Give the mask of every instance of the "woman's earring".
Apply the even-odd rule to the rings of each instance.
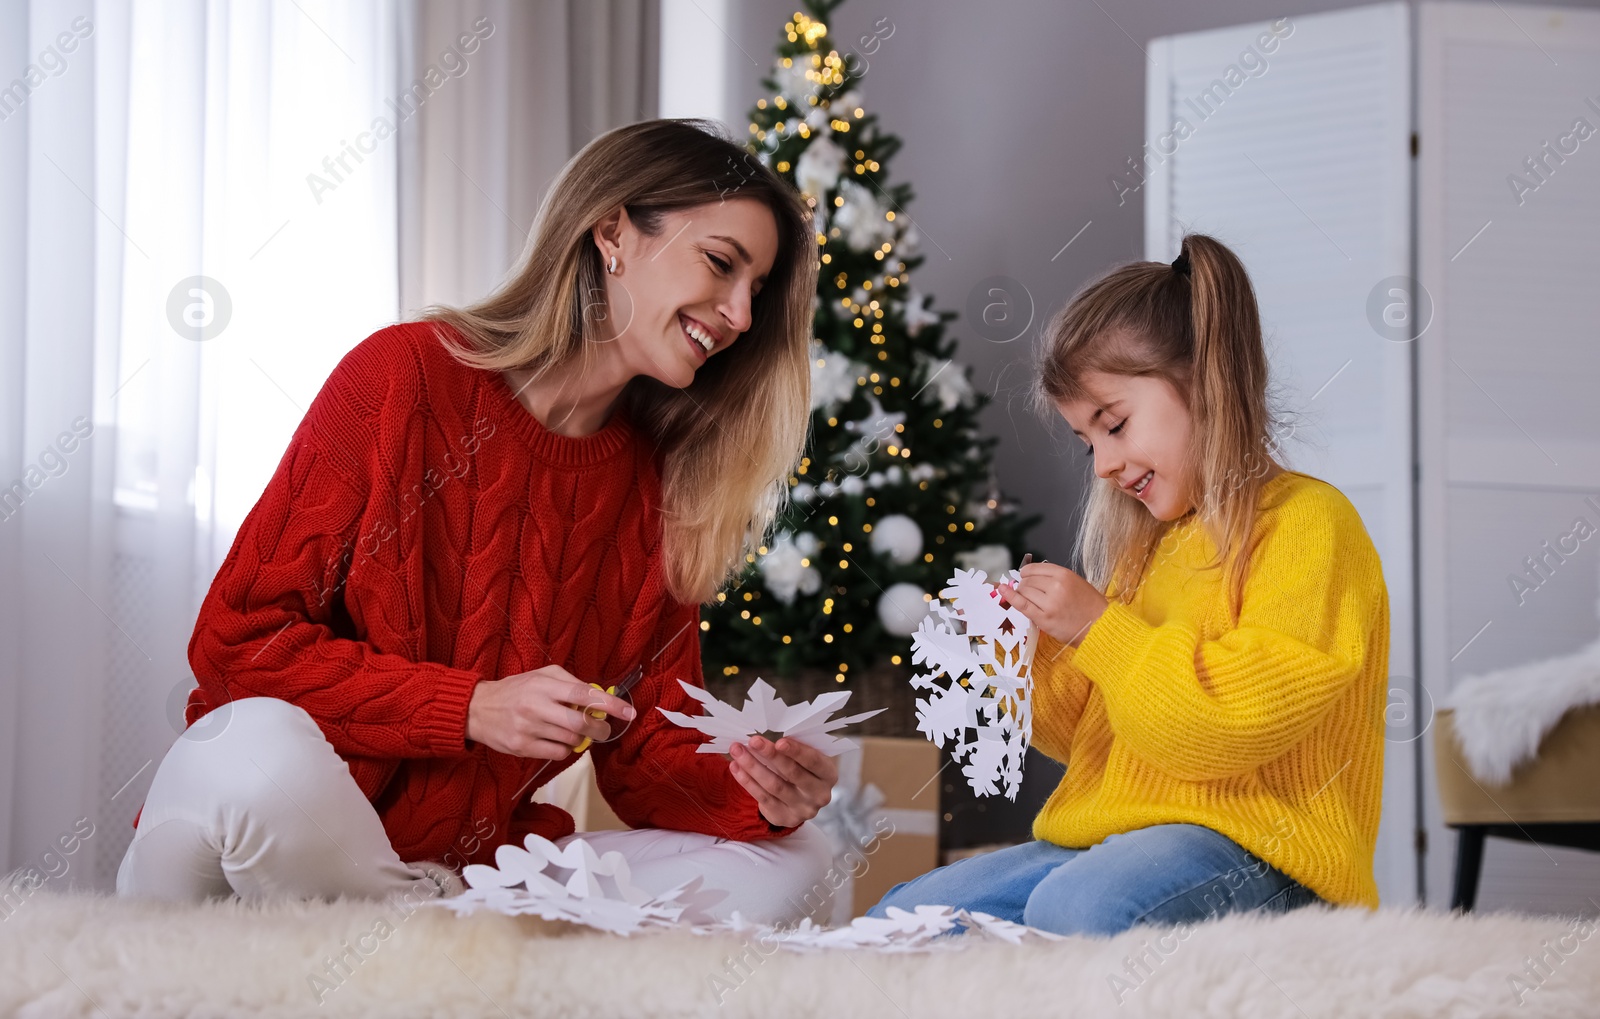
[[[608,264],[607,269],[608,274],[614,274],[617,266],[617,259],[616,255],[612,255]]]

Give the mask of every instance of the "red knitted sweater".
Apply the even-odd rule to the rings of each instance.
[[[427,323],[400,323],[372,334],[343,357],[314,400],[259,501],[247,516],[201,607],[187,654],[199,683],[185,710],[189,725],[229,699],[269,695],[303,707],[318,724],[378,813],[395,851],[406,861],[453,858],[492,864],[494,847],[533,832],[554,839],[575,830],[569,813],[528,798],[578,758],[550,762],[507,755],[465,738],[468,703],[476,684],[558,663],[582,680],[610,683],[642,661],[647,671],[632,696],[640,715],[620,738],[591,748],[600,792],[628,825],[697,831],[742,841],[792,832],[768,824],[720,756],[696,754],[702,734],[672,724],[656,708],[699,713],[676,680],[702,685],[698,606],[673,600],[664,584],[658,464],[654,444],[617,410],[600,432],[574,439],[549,431],[521,404],[499,373],[464,367],[443,348]]]

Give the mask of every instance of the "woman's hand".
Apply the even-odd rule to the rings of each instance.
[[[587,709],[596,709],[625,722],[634,719],[636,711],[628,702],[590,686],[561,667],[554,665],[476,685],[469,703],[466,736],[496,750],[519,757],[560,760],[570,755],[586,736],[598,742],[611,738],[608,720],[589,717]]]
[[[812,747],[788,737],[781,738],[775,744],[760,735],[750,737],[749,745],[737,743],[732,746],[730,771],[738,782],[756,799],[761,813],[771,824],[783,827],[794,826],[812,818],[830,801],[832,789],[838,778],[837,762],[833,758]]]
[[[1021,580],[1017,586],[998,584],[1002,605],[1013,604],[1031,621],[1059,642],[1076,647],[1089,628],[1102,614],[1107,604],[1105,597],[1083,578],[1067,568],[1043,562],[1026,564],[1020,568]]]

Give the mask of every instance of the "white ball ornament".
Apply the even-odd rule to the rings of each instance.
[[[924,537],[918,524],[909,516],[902,514],[892,514],[881,519],[873,528],[871,535],[871,546],[874,552],[886,556],[897,564],[904,565],[915,561],[922,552]]]
[[[954,559],[957,566],[963,569],[981,570],[990,578],[995,578],[995,582],[1013,568],[1010,550],[1005,545],[997,544],[979,545],[975,550],[956,553]]]
[[[915,584],[904,582],[892,585],[882,595],[878,604],[878,614],[880,622],[889,634],[899,637],[909,637],[916,632],[918,624],[930,612],[930,603],[924,591]]]

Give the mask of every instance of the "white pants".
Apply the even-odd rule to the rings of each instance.
[[[156,772],[134,838],[118,868],[117,894],[183,902],[236,895],[241,899],[436,896],[439,888],[422,868],[399,860],[377,814],[313,719],[301,708],[274,697],[236,699],[212,721],[195,723],[172,745]],[[722,918],[737,910],[748,921],[774,923],[798,921],[806,894],[814,891],[831,865],[832,845],[822,831],[807,823],[786,837],[746,843],[699,833],[649,829],[586,833],[562,839],[585,838],[601,853],[617,849],[627,858],[634,884],[656,894],[699,874],[708,886],[730,892],[709,911]]]

